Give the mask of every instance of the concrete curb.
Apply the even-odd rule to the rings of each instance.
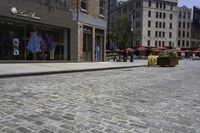
[[[143,67],[147,67],[147,65],[138,65],[136,66],[129,66],[115,67],[99,68],[84,69],[74,70],[66,70],[54,71],[38,72],[30,72],[24,73],[8,74],[2,74],[0,75],[0,79],[7,78],[21,77],[36,76],[47,75],[60,74],[73,73],[84,72],[99,71],[108,70],[123,69],[132,68]]]

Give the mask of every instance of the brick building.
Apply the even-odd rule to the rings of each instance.
[[[103,61],[105,60],[106,42],[106,34],[107,22],[106,24],[107,16],[107,1],[105,0],[77,0],[79,1],[70,0],[70,5],[73,15],[73,20],[77,21],[78,23],[78,59],[81,61]],[[79,2],[78,7],[77,9],[77,2]]]
[[[104,61],[105,56],[106,32],[106,20],[107,4],[105,0],[26,0],[19,0],[15,1],[1,0],[0,3],[0,60],[7,61],[24,61],[22,62],[31,61],[77,61]]]

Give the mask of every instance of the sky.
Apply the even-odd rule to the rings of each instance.
[[[185,5],[190,8],[192,8],[194,6],[199,6],[200,8],[200,0],[178,0],[178,5],[181,6]]]

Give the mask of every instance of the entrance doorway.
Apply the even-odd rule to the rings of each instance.
[[[93,44],[92,33],[92,29],[93,28],[84,26],[83,33],[83,61],[92,61],[92,48]]]
[[[95,37],[95,61],[104,61],[104,30],[96,29],[95,34],[96,34]]]

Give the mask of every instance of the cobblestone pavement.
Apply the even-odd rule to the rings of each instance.
[[[179,66],[172,68],[149,67],[128,69],[115,70],[91,72],[67,74],[16,78],[0,80],[0,132],[3,133],[86,133],[200,133],[200,62],[196,61],[182,61]]]

